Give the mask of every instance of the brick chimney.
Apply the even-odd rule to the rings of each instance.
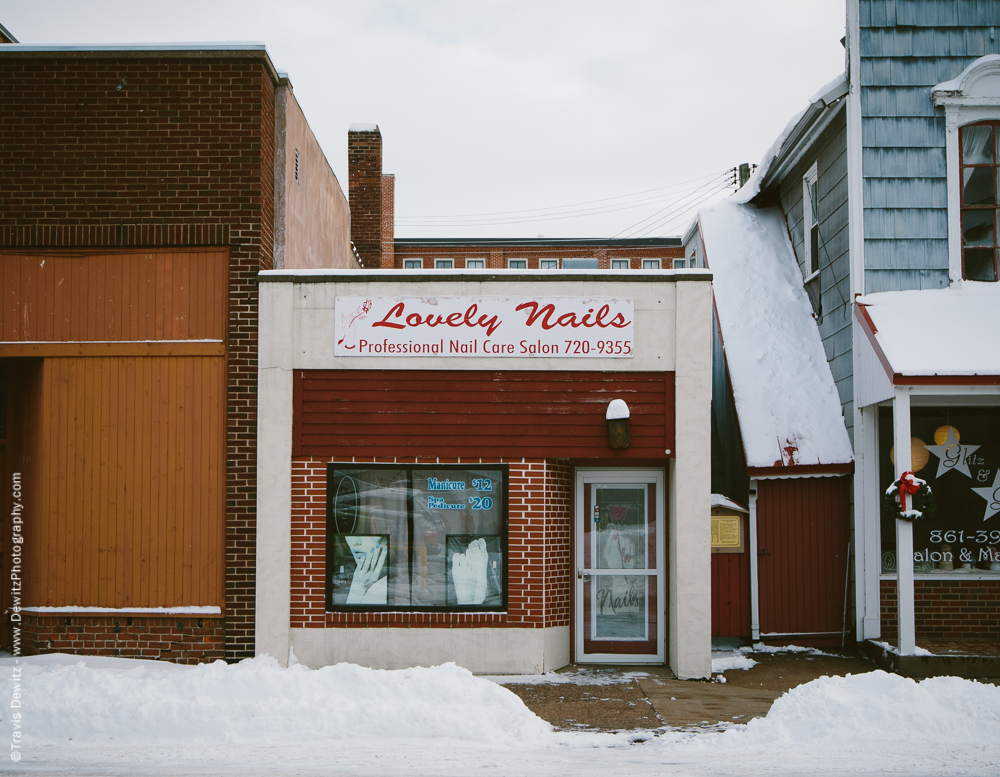
[[[382,180],[381,247],[381,267],[390,269],[395,267],[394,252],[394,175],[384,173]]]
[[[382,268],[383,216],[382,137],[376,124],[352,124],[349,129],[348,139],[349,191],[349,205],[351,213],[351,237],[363,268]]]

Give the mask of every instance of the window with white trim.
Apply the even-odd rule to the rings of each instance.
[[[818,165],[815,162],[803,178],[803,266],[806,280],[812,279],[819,271],[819,213],[817,188],[818,174]]]
[[[435,269],[453,269],[454,265],[454,260],[449,258],[440,258],[435,260]]]
[[[422,269],[422,259],[403,259],[403,269]]]
[[[630,269],[630,259],[611,259],[611,270],[626,270]]]
[[[559,259],[541,259],[539,262],[540,269],[559,269]]]
[[[466,269],[485,269],[485,259],[467,259],[465,263]]]
[[[962,267],[962,277],[969,280],[994,282],[998,280],[998,252],[1000,248],[998,237],[998,210],[997,183],[1000,134],[1000,121],[990,121],[959,127],[960,136]]]
[[[650,269],[661,269],[661,259],[643,259],[642,264],[643,269],[649,270]]]
[[[527,259],[508,259],[508,269],[527,269]]]
[[[685,269],[687,265],[686,259],[682,258],[675,258],[673,261],[673,269]]]

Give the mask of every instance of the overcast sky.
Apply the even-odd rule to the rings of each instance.
[[[334,2],[223,0],[0,0],[0,21],[23,44],[257,40],[265,42],[274,64],[289,73],[296,96],[346,193],[346,133],[351,122],[377,122],[383,135],[384,172],[396,174],[397,237],[598,237],[679,235],[694,211],[684,212],[700,196],[714,197],[725,170],[745,161],[757,163],[779,132],[821,86],[844,71],[844,0],[683,0],[592,2],[431,2]]]

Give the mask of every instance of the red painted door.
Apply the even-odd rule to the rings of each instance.
[[[762,639],[803,638],[797,641],[839,643],[845,624],[845,602],[849,533],[849,478],[842,477],[763,480],[758,482],[757,531],[760,630]]]

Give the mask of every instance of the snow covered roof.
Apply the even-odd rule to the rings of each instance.
[[[707,263],[714,275],[714,290],[719,321],[748,468],[761,468],[850,464],[853,454],[842,415],[840,401],[780,209],[761,209],[731,201],[701,211],[699,218]]]
[[[890,378],[897,383],[907,383],[905,376],[1000,376],[1000,284],[960,281],[948,288],[877,293],[857,298],[858,315]]]
[[[721,494],[711,494],[711,507],[721,507],[735,511],[745,513],[749,512],[747,509],[736,502]]]
[[[374,132],[379,130],[377,124],[368,122],[356,122],[349,125],[349,132]]]

